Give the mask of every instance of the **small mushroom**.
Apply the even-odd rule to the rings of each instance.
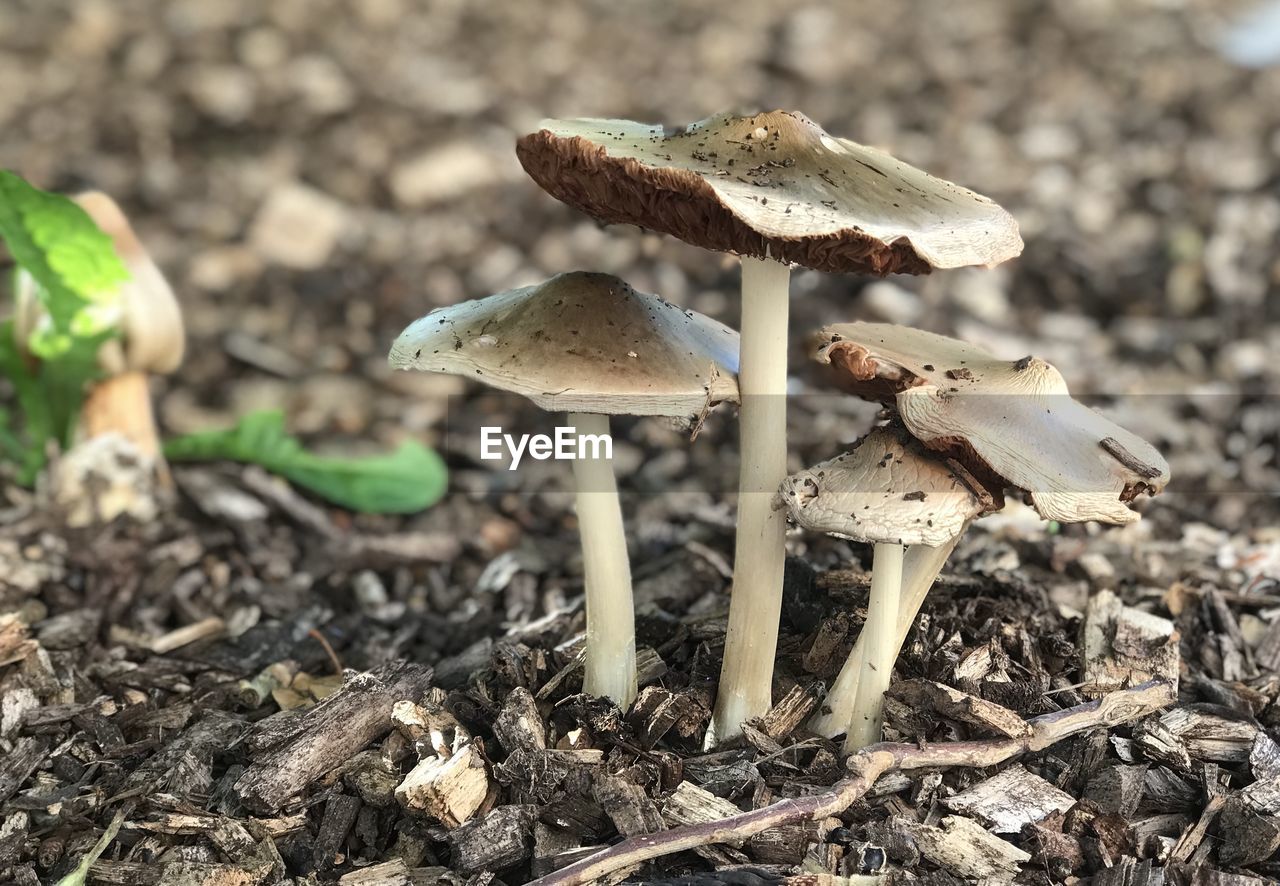
[[[113,241],[116,250],[130,274],[130,279],[121,285],[118,302],[118,337],[107,341],[98,351],[98,364],[107,376],[92,386],[82,406],[77,434],[88,440],[110,432],[118,432],[131,441],[143,455],[163,466],[148,386],[148,374],[171,374],[182,362],[185,348],[185,335],[180,307],[171,288],[135,234],[125,215],[110,197],[100,192],[86,192],[73,199]],[[17,305],[15,328],[22,340],[44,316],[32,277],[20,272],[16,285]]]
[[[932,448],[954,454],[1029,494],[1034,509],[1046,520],[1124,524],[1140,518],[1128,505],[1139,494],[1157,495],[1169,481],[1169,466],[1153,446],[1073,398],[1059,370],[1040,359],[1001,360],[975,345],[927,332],[889,324],[855,323],[829,326],[820,331],[814,359],[831,366],[841,387],[866,398],[891,402],[911,434]]]
[[[1000,360],[975,345],[907,327],[862,322],[828,326],[815,336],[814,360],[829,366],[837,383],[852,394],[887,404],[914,438],[975,480],[969,488],[985,490],[997,508],[1006,489],[1021,490],[1045,520],[1125,524],[1141,518],[1130,506],[1138,494],[1159,494],[1170,480],[1167,462],[1150,444],[1073,399],[1061,374],[1053,366],[1031,356],[1013,361]],[[854,686],[857,695],[865,658],[870,655],[860,638],[832,688],[829,714],[820,714],[809,723],[814,731],[832,738],[844,730],[850,719],[843,714]],[[898,613],[899,647],[951,549],[938,547],[939,556],[916,563],[915,575],[905,580]]]
[[[925,449],[900,427],[878,427],[857,442],[851,451],[785,479],[777,498],[798,526],[874,545],[872,579],[867,620],[845,667],[828,693],[817,723],[834,726],[833,734],[846,733],[845,749],[851,752],[879,740],[883,716],[883,694],[888,687],[895,660],[919,605],[940,569],[970,521],[996,507],[992,496],[961,466]],[[899,611],[911,610],[904,625]]]
[[[526,171],[551,195],[605,222],[633,224],[672,235],[694,245],[742,256],[740,467],[739,508],[732,603],[716,709],[707,738],[707,746],[740,733],[740,722],[768,711],[781,602],[786,522],[770,508],[771,497],[786,474],[786,375],[789,269],[791,264],[840,273],[926,273],[935,268],[996,264],[1019,254],[1023,246],[1013,218],[991,200],[908,165],[880,151],[830,135],[801,113],[777,111],[746,116],[724,114],[672,129],[622,120],[549,120],[517,142],[517,154]]]
[[[573,271],[542,283],[435,310],[411,324],[394,342],[389,359],[392,368],[449,373],[476,379],[493,387],[523,395],[548,412],[565,411],[578,434],[600,438],[609,435],[609,415],[666,416],[693,421],[722,401],[737,401],[737,333],[718,322],[633,289],[618,277]],[[625,710],[636,694],[635,640],[630,571],[621,511],[612,463],[597,455],[574,459],[573,469],[584,566],[587,624],[584,691],[615,700]]]

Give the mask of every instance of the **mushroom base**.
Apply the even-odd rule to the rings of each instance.
[[[78,436],[84,439],[91,439],[113,431],[128,439],[145,456],[154,459],[158,475],[164,483],[168,484],[168,472],[162,453],[150,398],[147,375],[140,371],[127,371],[106,378],[92,386],[81,408]]]

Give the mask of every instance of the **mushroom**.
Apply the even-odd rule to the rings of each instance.
[[[721,114],[687,126],[667,128],[622,120],[548,120],[517,142],[517,154],[526,171],[551,195],[605,222],[631,224],[671,234],[693,245],[739,255],[742,260],[740,478],[733,595],[716,707],[706,745],[739,734],[741,722],[768,711],[781,603],[785,537],[784,520],[770,508],[772,497],[786,473],[786,375],[789,267],[793,264],[833,273],[926,273],[934,268],[997,264],[1020,253],[1023,245],[1012,217],[988,198],[923,172],[877,150],[830,135],[801,113],[776,111],[747,116]]]
[[[823,716],[840,724],[833,734],[846,733],[846,750],[851,752],[880,739],[884,692],[888,688],[894,662],[919,603],[902,626],[898,610],[911,608],[911,601],[923,596],[970,521],[996,507],[994,498],[960,463],[929,452],[900,427],[878,427],[857,442],[851,451],[785,479],[777,498],[798,526],[873,545],[873,570],[867,620],[847,664],[827,695]]]
[[[493,387],[523,395],[548,412],[569,412],[569,422],[579,435],[608,438],[609,415],[666,416],[689,420],[700,417],[721,401],[737,401],[737,333],[718,322],[633,289],[618,277],[573,271],[542,283],[435,310],[411,324],[396,340],[388,357],[392,367],[471,376]],[[611,698],[625,709],[636,695],[635,641],[630,572],[620,505],[612,463],[596,446],[596,454],[574,459],[573,470],[584,567],[587,627],[584,692]]]
[[[862,322],[824,327],[813,359],[832,366],[842,387],[865,398],[884,400],[888,393],[907,430],[931,448],[955,454],[982,470],[1029,494],[1033,507],[1046,520],[1124,524],[1138,520],[1140,515],[1128,506],[1139,493],[1158,494],[1169,481],[1169,466],[1153,446],[1073,398],[1059,370],[1032,355],[1015,361],[1001,360],[975,345],[907,327]]]
[[[135,234],[125,215],[111,197],[99,192],[86,192],[73,199],[111,239],[131,278],[121,285],[116,303],[118,314],[111,318],[120,335],[104,343],[98,350],[98,364],[107,376],[93,385],[82,405],[77,433],[87,440],[111,432],[118,432],[133,443],[139,452],[163,466],[163,462],[148,389],[148,374],[171,374],[181,363],[185,348],[185,335],[180,307],[171,288]],[[44,317],[35,282],[26,272],[19,272],[15,289],[17,305],[15,328],[23,342]]]
[[[1130,506],[1137,496],[1159,494],[1169,481],[1169,466],[1152,445],[1072,398],[1062,375],[1051,365],[1032,356],[1007,362],[970,343],[902,326],[859,322],[825,327],[816,337],[815,361],[829,366],[838,384],[853,394],[888,404],[911,435],[955,466],[959,465],[998,503],[1006,488],[1024,491],[1037,512],[1046,520],[1124,524],[1141,518]],[[860,638],[829,694],[826,711],[810,721],[814,731],[832,738],[848,726],[868,647]],[[929,563],[922,559],[904,583],[898,610],[899,647],[950,549],[939,548]]]

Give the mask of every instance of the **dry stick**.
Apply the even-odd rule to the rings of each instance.
[[[846,760],[850,775],[825,792],[797,799],[787,799],[753,811],[710,822],[629,838],[610,848],[532,882],[529,886],[579,886],[654,858],[714,843],[739,843],[766,830],[806,820],[819,820],[845,811],[871,788],[878,777],[888,771],[957,766],[990,767],[1023,753],[1039,751],[1067,737],[1092,728],[1116,725],[1145,717],[1173,702],[1177,695],[1171,683],[1155,679],[1132,688],[1113,692],[1094,702],[1036,717],[1028,722],[1032,732],[1026,737],[924,746],[902,743],[880,743],[866,748]]]

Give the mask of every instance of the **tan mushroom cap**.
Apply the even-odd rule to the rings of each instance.
[[[86,192],[74,198],[102,230],[111,237],[118,253],[130,272],[132,278],[123,285],[121,292],[123,317],[119,342],[108,342],[100,352],[99,361],[108,372],[139,371],[157,374],[169,374],[181,364],[185,349],[185,333],[179,304],[170,286],[137,237],[126,217],[112,198],[100,192]]]
[[[653,295],[640,293],[616,277],[600,273],[572,272],[558,275],[543,283],[439,309],[412,323],[394,342],[389,359],[391,367],[462,375],[527,397],[547,411],[692,417],[723,401],[737,401],[738,334],[727,326],[695,312],[684,310]]]
[[[973,458],[1011,486],[1027,491],[1042,518],[1068,522],[1094,521],[1123,524],[1140,518],[1127,504],[1140,493],[1157,494],[1169,481],[1169,466],[1153,446],[1071,397],[1063,377],[1054,366],[1031,356],[1015,361],[1000,360],[975,345],[902,326],[858,322],[824,327],[813,358],[832,367],[842,387],[863,397],[891,401],[909,432],[932,448],[953,452],[964,461]]]
[[[881,426],[858,441],[853,450],[787,478],[779,489],[778,502],[786,507],[793,521],[804,528],[868,543],[940,546],[960,535],[969,521],[996,506],[989,494],[959,465],[929,453],[900,429]]]
[[[102,192],[90,191],[72,198],[112,240],[117,253],[129,272],[131,278],[122,284],[119,293],[120,305],[119,337],[108,341],[99,349],[98,363],[111,376],[132,370],[154,374],[170,374],[181,364],[185,350],[185,332],[180,306],[171,287],[142,244],[122,211],[112,198]],[[27,275],[21,274],[17,288],[15,326],[24,339],[45,313],[34,288],[36,283]]]
[[[543,188],[558,199],[605,222],[632,224],[669,234],[707,249],[778,260],[828,272],[927,273],[930,269],[996,264],[1020,254],[1023,244],[1013,217],[990,199],[919,170],[883,152],[829,134],[801,113],[776,111],[747,116],[720,115],[672,130],[620,119],[543,120],[539,130],[518,140],[517,154],[526,171]]]

